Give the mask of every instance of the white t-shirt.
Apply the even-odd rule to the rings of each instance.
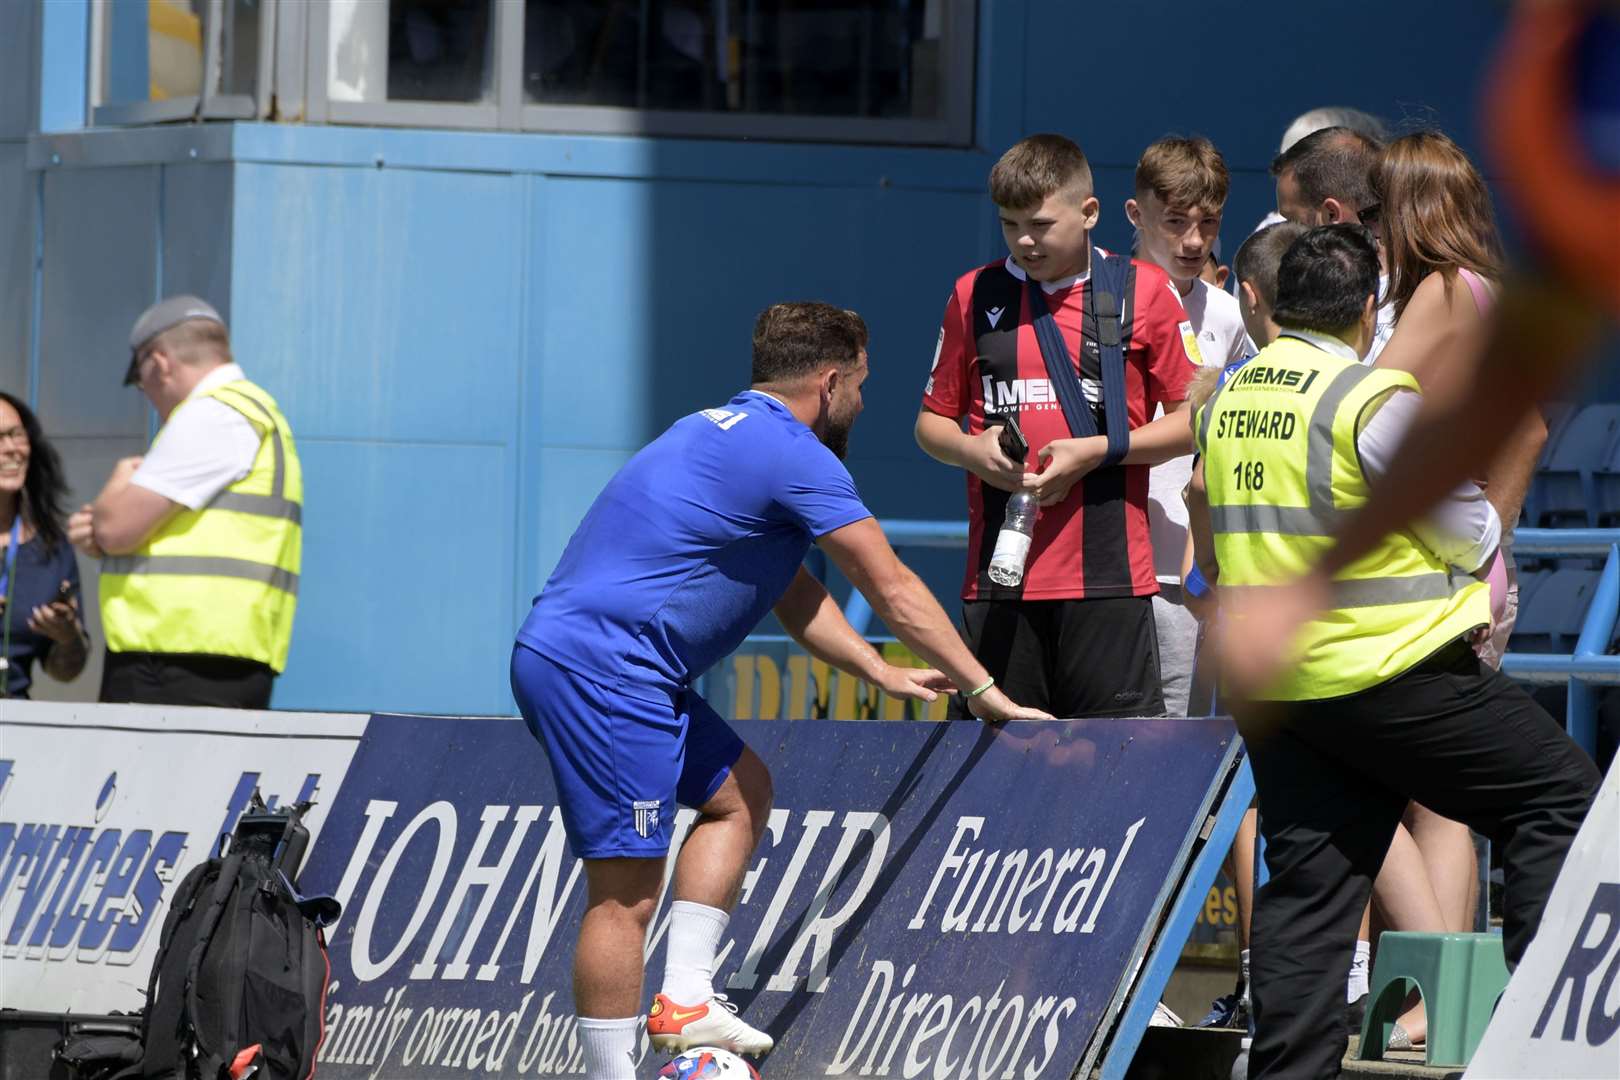
[[[1179,582],[1189,520],[1181,492],[1191,478],[1193,457],[1190,453],[1150,469],[1148,510],[1156,577],[1160,582]],[[1199,351],[1206,365],[1223,367],[1248,355],[1247,338],[1237,300],[1230,294],[1209,285],[1201,279],[1194,279],[1192,291],[1180,298],[1197,337]]]
[[[130,481],[193,510],[200,509],[227,487],[249,475],[260,446],[260,434],[240,412],[212,398],[200,396],[221,385],[246,378],[241,368],[232,362],[215,369],[202,379],[165,424]]]
[[[1363,365],[1372,366],[1394,332],[1396,320],[1393,304],[1389,297],[1389,279],[1387,274],[1380,274],[1379,291],[1380,303],[1375,313],[1375,328],[1372,342],[1367,355],[1362,359]]]

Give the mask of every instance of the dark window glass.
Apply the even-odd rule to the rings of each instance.
[[[524,59],[525,100],[536,103],[797,115],[934,119],[940,114],[942,0],[843,0],[836,2],[777,0],[526,0]]]
[[[493,99],[491,51],[493,13],[491,0],[390,0],[387,96],[392,100],[446,102],[479,102]]]

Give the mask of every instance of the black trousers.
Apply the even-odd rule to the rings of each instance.
[[[1601,780],[1593,763],[1521,688],[1478,662],[1469,646],[1459,641],[1396,678],[1362,693],[1325,701],[1259,704],[1240,720],[1256,781],[1270,880],[1256,895],[1251,938],[1251,985],[1256,1033],[1250,1056],[1249,1078],[1329,1078],[1338,1076],[1346,1048],[1344,988],[1359,921],[1405,805],[1411,799],[1475,829],[1501,848],[1505,872],[1504,946],[1510,967],[1519,961],[1536,929],[1557,875]]]
[[[109,651],[106,655],[99,698],[100,702],[203,706],[256,709],[269,709],[275,671],[263,663],[232,657],[197,654],[171,654]]]
[[[1071,600],[996,600],[964,602],[963,616],[967,646],[995,679],[997,684],[1015,703],[1045,710],[1060,718],[1158,716],[1165,712],[1151,596]],[[950,710],[951,718],[966,718],[963,698],[955,697]]]

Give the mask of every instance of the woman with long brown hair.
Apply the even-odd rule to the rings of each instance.
[[[65,682],[77,676],[86,664],[88,644],[77,601],[79,578],[73,551],[65,535],[63,505],[67,489],[59,456],[47,439],[36,416],[20,398],[0,390],[0,697],[28,698],[36,664],[54,678]]]
[[[1404,135],[1385,146],[1370,180],[1379,202],[1362,213],[1363,222],[1379,235],[1389,272],[1389,296],[1397,317],[1394,334],[1376,365],[1411,372],[1427,397],[1449,399],[1459,395],[1473,377],[1475,360],[1483,346],[1505,265],[1491,198],[1482,175],[1457,144],[1441,132],[1427,131]],[[1405,825],[1422,856],[1423,876],[1398,872],[1412,861],[1390,859],[1391,874],[1380,876],[1373,895],[1386,920],[1401,929],[1465,932],[1473,929],[1478,899],[1476,852],[1467,827],[1413,803],[1407,810]],[[1494,627],[1480,649],[1483,660],[1498,667],[1515,617],[1517,592],[1510,546],[1512,531],[1547,434],[1545,424],[1537,413],[1504,442],[1495,460],[1480,462],[1479,477],[1504,526]],[[1390,1045],[1398,1049],[1423,1044],[1426,1024],[1420,1004],[1403,1016]]]

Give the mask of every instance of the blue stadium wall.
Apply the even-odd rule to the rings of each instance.
[[[750,320],[760,307],[783,298],[820,298],[863,311],[872,327],[872,372],[849,463],[873,510],[888,517],[960,517],[962,480],[920,454],[910,430],[953,276],[1001,251],[982,181],[996,153],[1027,131],[1059,130],[1079,138],[1096,165],[1105,245],[1129,243],[1122,204],[1140,148],[1164,132],[1206,133],[1224,150],[1235,176],[1224,239],[1229,252],[1273,201],[1266,169],[1287,120],[1307,106],[1348,103],[1410,125],[1438,124],[1475,149],[1480,68],[1500,27],[1499,6],[1470,0],[1365,2],[1343,26],[1327,25],[1313,6],[1287,2],[1128,4],[981,2],[972,150],[243,124],[83,130],[88,4],[58,0],[0,4],[0,385],[25,390],[68,458],[77,497],[92,497],[114,459],[143,448],[155,421],[135,392],[119,386],[131,319],[159,294],[195,290],[226,310],[240,362],[281,401],[298,438],[306,479],[304,570],[292,657],[275,695],[280,708],[510,713],[505,667],[512,633],[597,489],[631,453],[677,416],[724,400],[747,382]],[[959,554],[919,555],[924,576],[948,599],[960,580]],[[66,695],[92,696],[94,670]]]

